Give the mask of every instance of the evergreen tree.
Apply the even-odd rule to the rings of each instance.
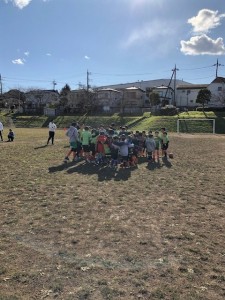
[[[203,108],[203,112],[204,110],[205,104],[208,104],[209,100],[210,102],[211,96],[211,91],[207,89],[201,89],[198,93],[196,101],[196,103],[202,104]]]

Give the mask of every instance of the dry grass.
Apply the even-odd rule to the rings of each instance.
[[[1,201],[0,220],[1,224],[0,265],[0,299],[98,299],[125,299],[129,300],[146,299],[172,299],[193,300],[200,299],[219,300],[225,298],[225,248],[224,217],[225,195],[224,182],[225,166],[224,162],[225,150],[225,140],[224,136],[198,135],[172,135],[170,148],[174,153],[174,159],[167,162],[163,161],[149,168],[143,158],[136,169],[123,169],[116,172],[106,167],[102,168],[87,165],[82,161],[78,163],[61,164],[63,158],[68,149],[67,140],[63,131],[57,131],[55,145],[45,147],[48,131],[36,129],[16,129],[16,139],[14,143],[0,143],[1,155]]]

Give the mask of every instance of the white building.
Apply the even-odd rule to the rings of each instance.
[[[196,102],[197,96],[200,90],[208,88],[208,84],[191,84],[187,85],[178,85],[176,91],[176,106],[179,107],[193,108],[201,105],[197,103]]]
[[[169,87],[162,85],[163,86],[156,87],[152,89],[153,94],[154,93],[158,93],[159,95],[161,106],[169,105],[173,104],[174,90],[170,87]]]
[[[225,78],[221,77],[217,77],[216,79],[211,82],[208,86],[208,88],[211,92],[212,97],[211,98],[210,103],[209,101],[208,106],[221,107],[225,106]]]
[[[209,107],[221,107],[225,106],[225,78],[221,77],[217,77],[209,84],[200,84],[178,85],[176,91],[176,106],[179,107],[193,108],[198,106],[202,106],[198,103],[196,103],[196,101],[198,94],[201,89],[206,89],[210,90],[212,96],[210,101],[208,104]]]

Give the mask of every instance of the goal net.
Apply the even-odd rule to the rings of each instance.
[[[180,133],[210,133],[215,134],[215,119],[210,119],[204,118],[198,119],[200,118],[186,118],[182,119],[178,119],[177,122],[177,132]]]

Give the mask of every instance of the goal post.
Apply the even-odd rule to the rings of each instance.
[[[184,118],[182,119],[177,119],[177,133],[210,133],[215,134],[215,119],[201,118]]]

